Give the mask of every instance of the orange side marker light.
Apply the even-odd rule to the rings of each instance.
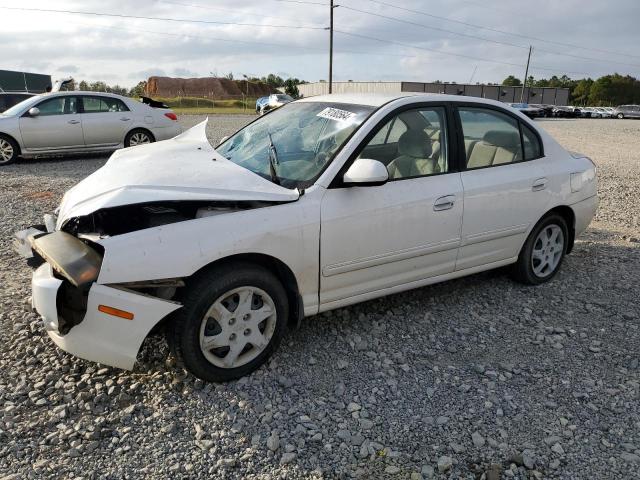
[[[112,307],[104,305],[99,305],[98,310],[103,313],[121,318],[128,320],[133,320],[134,316],[133,313],[122,310]]]

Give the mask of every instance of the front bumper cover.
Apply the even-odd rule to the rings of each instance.
[[[161,299],[95,283],[89,289],[86,312],[83,320],[63,336],[58,331],[58,309],[57,304],[58,292],[63,281],[56,278],[50,265],[45,263],[35,271],[32,282],[33,297],[33,306],[42,317],[44,325],[49,335],[58,347],[78,357],[111,366],[131,370],[134,365],[140,346],[153,327],[170,313],[181,307],[179,303]],[[99,305],[105,305],[133,313],[135,318],[129,320],[109,315],[98,310]]]

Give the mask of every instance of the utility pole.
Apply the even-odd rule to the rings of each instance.
[[[333,41],[334,19],[334,9],[337,5],[334,6],[334,0],[330,0],[330,25],[329,29],[330,33],[329,54],[329,86],[328,93],[330,94],[332,93],[332,89],[333,77],[332,79],[333,71]]]
[[[530,45],[528,57],[525,74],[522,90],[521,92],[520,103],[523,103],[524,93],[526,86],[530,61],[532,50],[532,46]],[[529,97],[527,94],[527,102]]]

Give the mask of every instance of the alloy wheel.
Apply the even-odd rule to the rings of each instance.
[[[564,235],[561,227],[555,224],[548,224],[538,235],[533,246],[531,258],[531,263],[534,274],[540,278],[544,278],[552,274],[558,266],[562,258],[564,251]]]
[[[135,132],[131,137],[129,142],[130,146],[135,146],[143,144],[147,144],[151,143],[151,141],[149,135],[143,132]]]
[[[226,292],[214,301],[202,320],[200,328],[200,346],[202,353],[209,362],[217,367],[228,369],[240,367],[254,360],[269,344],[276,328],[277,313],[274,301],[265,291],[253,286],[243,286]]]
[[[0,139],[0,163],[7,163],[12,160],[14,154],[14,150],[13,146],[10,142],[5,139]]]

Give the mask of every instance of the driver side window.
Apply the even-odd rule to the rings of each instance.
[[[387,167],[390,180],[395,180],[420,177],[448,172],[446,117],[444,107],[432,107],[403,111],[379,126],[373,137],[364,147],[361,151],[358,158],[374,159],[380,161]]]
[[[73,114],[77,114],[77,98],[69,96],[62,96],[46,100],[36,105],[40,112],[39,116],[47,116],[58,115]]]

